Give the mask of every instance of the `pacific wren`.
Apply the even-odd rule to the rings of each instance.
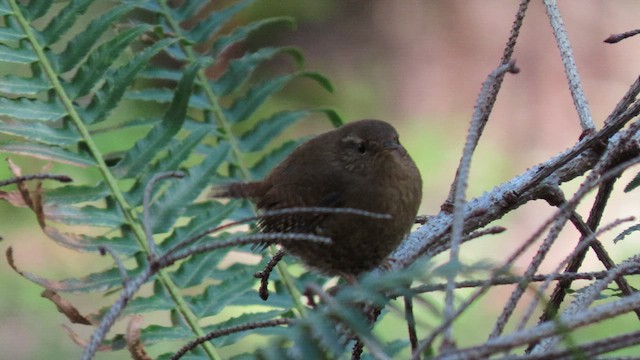
[[[375,213],[392,215],[390,219],[377,219],[360,215],[341,213],[324,213],[320,214],[296,213],[290,215],[264,218],[258,223],[261,232],[291,232],[315,234],[331,238],[331,245],[304,241],[286,241],[281,243],[286,251],[296,256],[309,266],[329,275],[356,275],[377,267],[399,244],[412,227],[421,201],[422,183],[420,174],[413,161],[399,142],[397,131],[389,124],[379,120],[360,120],[320,135],[299,146],[261,181],[245,183],[234,183],[218,188],[213,196],[220,197],[247,198],[256,204],[258,209],[264,211],[295,207],[327,207],[359,209]]]

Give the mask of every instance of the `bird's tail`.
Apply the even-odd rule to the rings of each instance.
[[[211,190],[210,196],[216,198],[243,198],[248,199],[259,198],[264,192],[264,188],[263,183],[259,182],[251,182],[247,183],[233,183],[222,185],[216,186]]]

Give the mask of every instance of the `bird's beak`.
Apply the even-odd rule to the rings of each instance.
[[[388,150],[394,150],[402,148],[402,145],[396,141],[394,140],[390,140],[392,141],[387,141],[383,143],[383,149]]]

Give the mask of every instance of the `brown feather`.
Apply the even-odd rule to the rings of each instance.
[[[308,265],[328,274],[357,274],[380,265],[388,254],[393,251],[411,229],[420,203],[422,182],[416,166],[398,141],[398,136],[393,126],[378,120],[363,120],[348,124],[340,128],[320,135],[303,144],[293,151],[291,155],[273,169],[262,181],[246,183],[235,183],[224,186],[215,195],[219,197],[246,198],[254,202],[260,210],[265,211],[295,207],[319,207],[350,208],[391,215],[391,220],[378,219],[352,214],[296,214],[264,218],[258,223],[262,232],[304,232],[330,237],[333,241],[330,245],[298,241],[288,241],[282,243],[286,250],[299,258]]]

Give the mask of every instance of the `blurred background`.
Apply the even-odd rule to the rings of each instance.
[[[335,91],[330,95],[311,82],[298,80],[289,85],[265,111],[286,107],[334,107],[347,121],[364,118],[376,118],[389,121],[398,129],[402,141],[420,168],[424,180],[422,214],[435,214],[446,197],[460,157],[477,94],[488,73],[498,65],[517,9],[517,2],[482,1],[370,0],[260,0],[239,18],[239,22],[277,15],[293,16],[299,22],[296,30],[275,27],[255,35],[249,43],[299,46],[305,54],[307,68],[318,70],[332,79]],[[514,55],[521,73],[506,77],[495,107],[473,161],[469,197],[476,196],[574,144],[580,135],[580,126],[566,83],[561,61],[542,2],[531,2]],[[602,42],[611,34],[639,28],[640,2],[629,0],[611,2],[584,0],[578,5],[561,2],[560,6],[594,121],[599,127],[620,98],[639,74],[640,38],[630,38],[614,46]],[[61,324],[67,322],[49,301],[38,297],[41,289],[20,277],[1,259],[0,271],[0,357],[10,359],[78,358],[80,351],[62,332]],[[77,276],[108,265],[111,261],[73,252],[53,245],[40,231],[31,212],[0,203],[0,249],[3,253],[9,245],[14,248],[18,265],[25,270],[56,279]],[[466,262],[485,260],[498,264],[554,212],[546,204],[537,202],[527,205],[497,222],[508,229],[504,234],[475,241],[462,247],[461,257]],[[461,346],[483,342],[512,287],[504,286],[496,288],[472,309],[472,313],[455,328]],[[633,171],[620,181],[602,223],[607,223],[617,218],[640,214],[640,191],[622,195],[622,188],[631,178]],[[568,227],[541,270],[549,271],[572,249],[578,238],[577,232]],[[611,240],[616,231],[600,239],[617,262],[637,253],[638,247],[631,239],[614,245]],[[318,133],[330,129],[330,122],[313,119],[298,124],[293,131],[298,134]],[[598,336],[596,332],[637,328],[637,322],[631,315],[618,318],[610,328],[582,331],[587,336]],[[96,304],[107,304],[110,299],[89,299],[71,296],[86,311],[97,309]],[[402,321],[389,321],[389,333],[405,332]],[[595,257],[589,255],[584,270],[602,270]],[[523,271],[532,252],[523,258],[515,272]],[[564,185],[568,198],[580,182]],[[38,165],[24,165],[26,171],[38,171]],[[4,167],[0,171],[0,179],[11,177]],[[590,200],[583,204],[582,215],[586,217]],[[121,358],[125,353],[118,356],[100,355],[99,358]],[[90,9],[98,14],[102,10],[99,4]],[[276,69],[281,65],[277,60],[270,65]]]

